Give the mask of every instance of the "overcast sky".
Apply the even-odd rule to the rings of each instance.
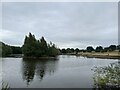
[[[116,2],[110,2],[107,3],[103,2],[104,3],[96,2],[79,2],[75,3],[71,2],[38,2],[34,3],[30,2],[12,3],[8,2],[6,3],[2,3],[2,27],[0,27],[1,31],[0,32],[0,36],[2,37],[2,41],[8,44],[13,45],[17,45],[22,46],[24,41],[25,35],[28,35],[29,32],[31,32],[35,35],[37,39],[41,38],[41,36],[44,36],[47,41],[51,41],[56,44],[59,48],[68,48],[66,47],[75,48],[85,48],[90,45],[94,47],[101,45],[105,47],[110,45],[113,44],[117,44],[118,42],[118,3]]]

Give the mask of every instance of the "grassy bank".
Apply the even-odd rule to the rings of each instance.
[[[78,53],[78,55],[92,58],[105,58],[116,59],[120,59],[120,52],[116,51],[112,51],[114,52],[82,52]]]

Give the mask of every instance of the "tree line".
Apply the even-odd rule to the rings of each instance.
[[[2,42],[0,42],[0,56],[3,57],[10,56],[8,55],[15,54],[22,54],[22,50],[21,47],[15,46],[11,46],[6,44]]]
[[[31,36],[31,33],[28,38],[27,35],[24,42],[24,45],[21,47],[15,46],[11,46],[6,44],[2,42],[0,42],[0,55],[3,57],[9,56],[11,54],[24,54],[26,56],[40,56],[38,57],[43,56],[55,56],[59,54],[73,53],[76,54],[79,52],[94,52],[92,51],[97,52],[109,52],[114,51],[116,50],[120,52],[120,45],[111,45],[108,47],[103,48],[102,46],[98,46],[94,49],[92,46],[88,46],[86,49],[82,49],[76,48],[77,49],[71,48],[66,48],[68,49],[62,48],[64,49],[59,49],[55,47],[55,44],[51,44],[53,43],[51,41],[50,44],[47,44],[47,43],[44,38],[43,36],[40,40],[36,40],[34,36],[35,35]],[[33,38],[35,39],[31,39],[31,37]]]
[[[82,49],[76,48],[77,49],[71,48],[64,49],[66,48],[64,48],[60,50],[62,54],[69,53],[73,53],[77,54],[79,52],[93,52],[91,51],[98,52],[108,52],[115,51],[115,50],[120,52],[120,45],[111,45],[108,47],[96,46],[98,47],[94,48],[91,46],[86,47],[86,49]]]
[[[79,52],[94,52],[92,51],[97,52],[109,52],[114,51],[116,50],[120,52],[120,45],[111,45],[108,47],[96,46],[98,47],[94,48],[91,46],[86,47],[86,49],[82,49],[76,48],[77,49],[71,48],[66,48],[68,49],[62,48],[64,49],[58,49],[55,44],[51,43],[53,42],[47,43],[46,40],[45,41],[44,37],[40,37],[42,38],[39,40],[36,39],[35,36],[30,33],[29,34],[28,36],[25,36],[24,43],[22,46],[22,47],[15,46],[11,46],[6,44],[2,42],[0,42],[0,56],[3,57],[10,56],[12,54],[24,54],[25,57],[36,57],[51,56],[57,56],[59,54],[73,53],[76,54]]]

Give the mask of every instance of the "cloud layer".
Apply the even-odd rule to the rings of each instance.
[[[111,44],[117,44],[118,42],[118,10],[117,3],[109,2],[110,3],[84,2],[86,3],[80,2],[75,3],[73,2],[56,2],[58,3],[52,2],[40,2],[38,3],[23,2],[19,3],[3,3],[2,6],[2,30],[0,33],[1,38],[2,36],[2,41],[9,44],[14,45],[22,45],[23,43],[24,38],[29,32],[33,32],[38,40],[41,36],[44,36],[48,42],[51,41],[55,43],[58,47],[63,48],[71,47],[76,48],[84,48],[89,45],[95,46],[100,45],[104,46],[108,46]]]

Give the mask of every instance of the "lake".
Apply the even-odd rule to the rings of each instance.
[[[119,61],[116,59],[107,59],[89,58],[81,57],[77,56],[67,55],[60,55],[55,59],[36,59],[10,58],[2,58],[2,78],[4,82],[8,83],[11,88],[92,88],[94,84],[93,76],[94,72],[92,69],[96,67],[97,66],[107,66],[111,63],[114,63]]]

